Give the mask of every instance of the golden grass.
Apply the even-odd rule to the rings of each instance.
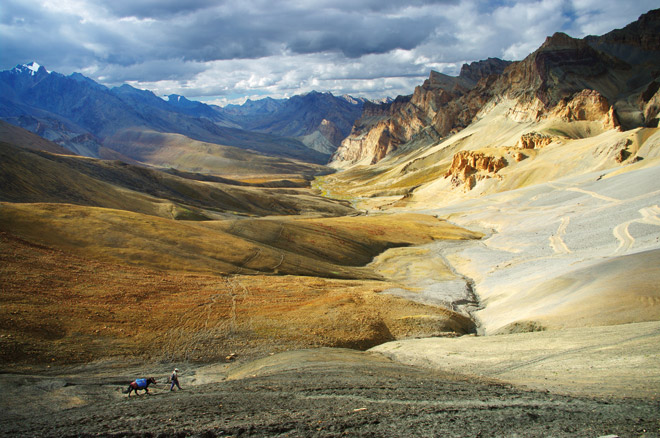
[[[188,137],[178,134],[159,132],[134,128],[123,131],[106,141],[110,146],[114,146],[124,154],[138,159],[143,162],[156,166],[176,168],[180,170],[219,175],[227,175],[251,177],[258,174],[292,177],[302,174],[315,174],[328,170],[323,165],[306,163],[292,158],[286,158],[263,155],[254,151],[231,146],[194,140]],[[258,142],[254,146],[264,147],[264,143]],[[282,148],[277,147],[274,149],[282,151]]]
[[[77,253],[83,256],[100,260],[107,260],[155,269],[220,274],[239,274],[270,273],[341,278],[380,278],[374,272],[360,266],[366,265],[373,257],[387,248],[425,243],[438,239],[471,239],[480,237],[479,233],[473,233],[430,216],[413,214],[293,220],[287,219],[251,219],[197,223],[176,221],[124,211],[62,204],[16,204],[4,203],[0,209],[0,230],[8,231],[31,241]]]
[[[366,348],[384,341],[422,335],[470,331],[474,327],[467,318],[447,310],[408,302],[379,292],[390,285],[381,281],[339,280],[292,276],[224,276],[162,271],[91,259],[66,251],[35,244],[9,233],[0,232],[0,288],[4,302],[0,309],[0,361],[7,364],[34,363],[77,363],[106,358],[126,357],[141,360],[169,360],[214,361],[233,353],[246,358],[289,349],[317,346],[343,346]]]
[[[65,156],[27,150],[0,142],[0,200],[12,202],[41,202],[64,203],[119,209],[168,218],[205,220],[212,217],[232,215],[306,214],[333,215],[350,214],[352,209],[342,203],[312,195],[309,191],[236,186],[217,182],[198,181],[116,161],[107,161],[81,157]]]

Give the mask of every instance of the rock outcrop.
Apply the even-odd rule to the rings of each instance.
[[[650,83],[645,92],[640,95],[639,102],[640,107],[642,108],[644,120],[644,126],[649,127],[658,127],[658,123],[660,118],[660,81],[654,81]]]
[[[519,140],[516,146],[522,149],[540,149],[548,145],[558,138],[553,136],[536,132],[530,132],[522,135]]]
[[[478,151],[460,151],[454,155],[451,165],[444,177],[447,178],[451,177],[452,186],[457,187],[463,186],[465,191],[471,190],[475,186],[478,181],[493,177],[498,171],[507,166],[508,162],[503,156],[497,156]]]
[[[601,95],[598,91],[585,89],[571,97],[561,99],[548,115],[548,117],[557,117],[566,122],[581,121],[601,121],[605,130],[616,129],[620,127],[618,120],[613,108],[609,103],[605,97]]]

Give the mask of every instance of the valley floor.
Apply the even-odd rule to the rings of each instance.
[[[151,373],[162,382],[169,371],[168,365],[129,367],[106,363],[89,364],[75,368],[61,368],[33,375],[1,374],[3,416],[0,420],[0,436],[204,436],[269,436],[393,436],[408,437],[431,436],[511,436],[542,437],[659,436],[660,419],[657,400],[557,395],[547,391],[521,389],[505,383],[401,364],[377,354],[341,349],[317,349],[287,352],[245,364],[181,365],[183,392],[168,392],[168,385],[161,383],[151,390],[151,395],[127,398],[120,390],[139,373]]]
[[[403,209],[404,215],[374,214],[336,218],[274,218],[188,222],[116,210],[57,204],[2,204],[0,211],[0,277],[5,301],[0,310],[0,356],[3,360],[0,436],[527,436],[660,436],[660,270],[660,168],[655,157],[617,169],[593,171],[490,195],[439,205],[440,193],[397,198],[392,210]],[[135,377],[154,375],[162,382],[175,364],[183,370],[183,393],[169,393],[161,382],[149,397],[129,399],[120,392]],[[316,346],[364,349],[380,344],[370,352],[326,348],[298,350]],[[139,358],[132,364],[98,360],[127,357]],[[222,357],[238,352],[238,362],[224,363]],[[438,337],[476,332],[487,336]]]

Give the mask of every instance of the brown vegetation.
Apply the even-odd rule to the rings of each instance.
[[[4,231],[0,235],[0,274],[3,305],[0,309],[0,360],[4,363],[78,363],[102,358],[125,357],[129,359],[210,361],[221,359],[232,353],[247,357],[295,348],[317,346],[340,346],[364,349],[385,341],[413,336],[421,331],[465,333],[473,329],[468,318],[447,310],[411,303],[395,297],[377,294],[389,285],[385,282],[364,280],[339,280],[294,276],[254,276],[201,274],[159,270],[102,261],[31,242]],[[426,327],[420,327],[420,321],[426,321]]]

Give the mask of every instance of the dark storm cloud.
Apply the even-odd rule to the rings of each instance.
[[[436,24],[428,20],[417,20],[410,18],[390,18],[371,15],[354,14],[349,16],[337,16],[330,18],[326,16],[316,16],[310,17],[306,25],[299,28],[293,33],[287,36],[287,47],[296,53],[312,53],[330,51],[339,51],[350,58],[356,58],[367,54],[386,53],[395,49],[413,49],[426,40],[435,28]],[[322,25],[329,21],[341,23],[332,27]]]
[[[208,61],[238,58],[257,58],[287,52],[304,54],[320,52],[337,51],[351,58],[373,53],[385,53],[395,49],[411,49],[424,42],[441,22],[431,17],[426,18],[399,16],[389,16],[383,13],[360,10],[329,8],[251,9],[217,7],[196,11],[184,19],[149,26],[153,27],[152,37],[161,49],[160,56],[173,56],[196,61]]]
[[[212,7],[222,3],[215,0],[143,0],[139,1],[133,0],[115,0],[106,2],[105,7],[109,13],[119,18],[134,17],[142,19],[147,18],[168,18],[177,15],[192,13]]]
[[[104,2],[93,0],[4,0],[0,9],[0,68],[5,69],[33,60],[53,70],[67,74],[77,70],[110,86],[127,81],[162,94],[174,93],[198,97],[209,96],[271,95],[275,97],[314,89],[339,93],[354,93],[372,96],[407,94],[433,69],[456,75],[462,63],[494,56],[509,59],[521,59],[539,46],[548,35],[560,30],[576,37],[604,32],[625,25],[656,5],[657,0],[639,0],[631,4],[615,0],[406,0],[231,0],[116,0]]]

